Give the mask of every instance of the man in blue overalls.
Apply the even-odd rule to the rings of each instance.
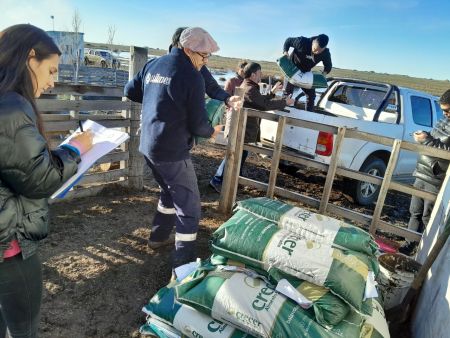
[[[206,138],[215,137],[224,127],[220,125],[214,128],[209,124],[205,107],[205,83],[199,69],[207,64],[210,54],[219,50],[217,44],[208,32],[198,27],[185,29],[179,39],[183,49],[173,48],[169,54],[150,61],[143,68],[125,87],[125,96],[134,101],[142,103],[142,120],[140,146],[139,150],[143,155],[161,189],[161,193],[156,213],[153,222],[148,246],[154,249],[170,243],[171,231],[175,225],[175,250],[173,258],[173,268],[196,259],[195,243],[201,212],[200,198],[195,171],[190,156],[190,151],[195,136]]]

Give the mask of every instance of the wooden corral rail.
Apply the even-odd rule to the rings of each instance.
[[[103,86],[124,86],[128,80],[129,76],[128,69],[126,70],[108,68],[94,67],[89,67],[82,65],[79,66],[77,83],[91,84]],[[58,82],[71,83],[75,83],[75,67],[71,65],[62,64],[59,65],[58,78]]]
[[[136,134],[139,124],[140,105],[123,99],[123,87],[102,87],[90,85],[75,85],[56,83],[55,87],[48,91],[37,102],[37,107],[41,111],[48,140],[51,148],[55,147],[69,134],[78,128],[78,122],[89,119],[96,121],[106,127],[117,128],[130,133],[130,140],[119,148],[99,159],[94,167],[84,175],[79,184],[67,194],[67,198],[94,195],[107,184],[113,182],[121,184],[125,183],[138,189],[142,189],[142,167],[137,168],[135,159],[139,157],[136,138],[140,138]]]
[[[450,161],[450,152],[417,144],[407,142],[343,127],[337,127],[288,117],[282,114],[245,109],[238,114],[233,114],[227,151],[227,164],[224,175],[219,208],[224,214],[229,214],[236,200],[238,184],[251,186],[259,190],[266,191],[266,195],[271,198],[276,195],[299,201],[305,204],[318,209],[321,214],[333,214],[369,227],[370,233],[374,234],[379,230],[401,236],[415,241],[420,240],[422,234],[382,221],[380,218],[386,196],[389,189],[435,201],[437,194],[421,191],[411,186],[392,181],[392,175],[397,162],[400,149],[428,155]],[[340,150],[344,138],[360,139],[392,147],[391,155],[383,178],[337,166]],[[285,124],[323,131],[335,134],[336,139],[329,165],[299,156],[292,152],[283,151],[282,145]],[[376,207],[372,216],[367,215],[328,203],[334,179],[336,175],[381,185]],[[285,160],[326,171],[327,175],[321,200],[316,199],[276,186],[276,179],[280,160]],[[273,148],[254,144],[243,144],[247,118],[251,116],[278,122],[278,128]],[[239,176],[239,170],[243,150],[259,153],[271,156],[272,160],[271,169],[268,184]],[[447,176],[450,175],[450,167],[447,172]]]

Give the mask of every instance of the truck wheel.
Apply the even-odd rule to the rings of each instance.
[[[84,61],[85,66],[88,66],[89,62],[87,58],[85,58]]]
[[[359,181],[352,181],[352,189],[351,194],[353,195],[355,202],[363,206],[367,206],[371,205],[376,202],[379,192],[380,186],[372,183]],[[375,176],[384,177],[386,169],[386,165],[384,161],[380,158],[371,156],[365,161],[360,170],[362,172]]]
[[[107,68],[107,65],[105,61],[101,61],[101,67],[103,68]]]

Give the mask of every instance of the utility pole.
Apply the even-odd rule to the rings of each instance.
[[[55,31],[54,22],[54,15],[51,15],[50,17],[52,20],[53,31]]]

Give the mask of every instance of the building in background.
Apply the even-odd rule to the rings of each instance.
[[[80,33],[61,31],[47,31],[47,34],[52,37],[62,53],[60,60],[60,64],[82,65],[84,60],[84,33]],[[79,62],[76,62],[77,58]]]

